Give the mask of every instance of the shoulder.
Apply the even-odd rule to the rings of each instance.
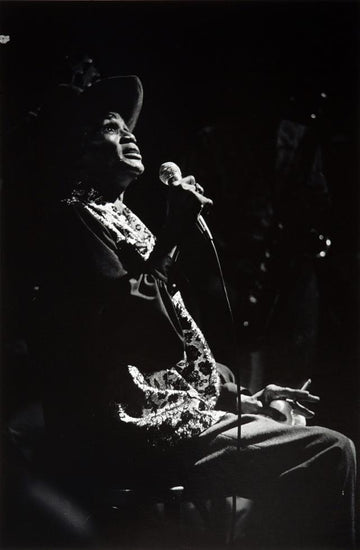
[[[108,228],[103,224],[100,221],[85,204],[77,201],[71,202],[62,202],[57,209],[57,217],[62,223],[67,225],[68,229],[73,230],[79,230],[83,232],[87,231],[103,239],[113,241],[113,238]]]
[[[58,244],[62,248],[83,248],[100,251],[105,248],[109,252],[116,253],[117,246],[111,233],[91,212],[83,203],[77,201],[65,202],[66,201],[57,203],[47,214],[49,237],[54,245]]]

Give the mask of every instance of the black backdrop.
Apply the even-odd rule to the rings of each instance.
[[[137,135],[147,168],[141,186],[155,202],[158,192],[157,173],[159,164],[169,159],[181,163],[192,154],[198,131],[232,118],[232,139],[239,143],[238,166],[241,173],[242,157],[240,144],[248,140],[256,144],[256,136],[274,132],[290,96],[299,98],[303,112],[311,112],[315,98],[324,90],[328,96],[328,148],[325,157],[325,169],[332,205],[327,223],[333,240],[331,256],[321,268],[320,291],[324,297],[321,307],[325,317],[320,333],[318,377],[313,390],[325,395],[320,421],[330,414],[330,423],[356,439],[359,407],[358,346],[358,166],[357,155],[358,131],[359,25],[357,2],[79,2],[28,2],[1,2],[0,33],[10,36],[9,43],[1,44],[3,109],[2,127],[5,156],[7,143],[20,155],[24,145],[23,124],[28,112],[39,106],[47,88],[58,81],[65,56],[90,55],[102,76],[121,74],[139,74],[146,92],[143,113],[137,128]],[[16,285],[10,284],[5,297],[5,325],[12,326],[4,340],[22,337],[21,305]],[[20,223],[16,223],[20,250],[5,269],[5,283],[14,279],[20,284],[26,278],[32,253],[21,245],[24,233]],[[12,236],[5,226],[5,248],[10,249]],[[19,168],[23,183],[28,185],[26,165]],[[22,190],[13,186],[12,193],[21,202]],[[243,186],[250,185],[244,173]],[[31,191],[28,186],[23,204]],[[261,151],[255,150],[261,163]]]

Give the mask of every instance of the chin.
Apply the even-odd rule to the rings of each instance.
[[[136,174],[136,176],[140,176],[144,171],[145,170],[144,166],[141,161],[137,160],[127,164],[127,167],[132,174]]]
[[[140,176],[141,176],[144,171],[144,166],[140,163],[135,164],[137,165],[131,166],[126,165],[126,169],[122,170],[121,172],[115,180],[114,190],[115,189],[117,190],[117,194],[124,191]]]
[[[120,178],[128,179],[131,178],[135,178],[139,176],[143,173],[145,168],[141,160],[137,159],[126,159],[126,161],[122,160],[120,162],[113,165],[112,170],[114,176]]]

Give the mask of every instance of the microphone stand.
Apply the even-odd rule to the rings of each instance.
[[[240,365],[238,349],[236,339],[234,318],[228,294],[218,253],[211,233],[200,212],[196,224],[202,235],[210,242],[216,261],[223,291],[231,321],[235,368],[236,372],[237,396],[237,452],[240,452],[242,440],[241,435],[241,412],[242,414],[241,399]],[[182,178],[181,169],[174,163],[168,162],[161,165],[159,175],[160,179],[164,184],[168,185]],[[230,538],[231,543],[234,538],[236,515],[236,493],[232,497],[232,516]],[[178,257],[179,251],[176,246],[171,253],[175,261]]]
[[[217,250],[211,233],[204,219],[200,215],[198,218],[198,226],[201,232],[210,243],[215,257],[224,295],[231,322],[234,357],[234,364],[236,375],[237,397],[237,443],[236,448],[237,452],[240,452],[242,447],[241,417],[242,413],[241,398],[241,382],[240,367],[239,352],[236,338],[234,318],[228,294],[221,264]],[[232,512],[229,542],[233,543],[234,539],[237,508],[237,494],[232,494]]]

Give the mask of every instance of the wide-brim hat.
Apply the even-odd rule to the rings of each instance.
[[[143,88],[139,77],[135,75],[109,77],[95,82],[91,86],[81,89],[71,85],[60,85],[53,89],[48,94],[39,112],[39,122],[51,128],[53,124],[58,129],[66,130],[92,121],[97,117],[102,116],[108,112],[116,112],[121,115],[130,131],[134,129],[142,107],[143,99]]]

